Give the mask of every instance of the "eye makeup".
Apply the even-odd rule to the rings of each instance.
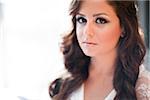
[[[97,17],[95,20],[96,23],[99,24],[105,24],[109,22],[108,20],[102,17]]]
[[[85,19],[83,16],[77,16],[76,18],[76,22],[80,24],[84,24],[87,23],[86,17]]]
[[[94,22],[97,24],[106,24],[110,22],[110,21],[106,19],[108,18],[102,17],[104,16],[97,14],[99,15],[93,15]],[[86,24],[88,20],[87,20],[85,15],[81,14],[77,14],[75,18],[76,18],[76,22],[80,24]]]

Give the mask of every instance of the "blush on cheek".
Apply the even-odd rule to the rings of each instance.
[[[105,34],[99,34],[98,38],[99,36],[99,39],[98,39],[100,43],[108,44],[113,45],[117,44],[120,36],[120,31],[118,30],[108,30],[110,31],[106,30],[108,31],[103,33]]]

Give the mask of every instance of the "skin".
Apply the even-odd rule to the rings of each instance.
[[[115,67],[115,62],[117,55],[117,45],[122,32],[122,29],[120,25],[119,19],[116,14],[112,6],[111,6],[104,0],[84,0],[82,4],[78,14],[76,15],[77,25],[76,32],[78,41],[80,46],[82,50],[85,54],[86,55],[91,57],[91,61],[89,73],[89,76],[87,80],[84,84],[84,100],[104,100],[105,97],[112,91],[113,87],[113,75]]]

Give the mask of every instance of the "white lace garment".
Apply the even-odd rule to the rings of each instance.
[[[140,67],[140,71],[138,79],[136,85],[136,91],[138,100],[150,100],[150,73],[145,69],[143,65],[141,66]],[[84,100],[84,83],[77,91],[73,92],[69,99],[67,100]],[[104,100],[113,100],[116,94],[116,92],[114,88],[107,96]]]

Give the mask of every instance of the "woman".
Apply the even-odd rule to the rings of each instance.
[[[64,61],[65,67],[71,76],[64,78],[58,78],[50,85],[49,90],[50,96],[55,100],[150,100],[150,79],[147,72],[145,70],[141,64],[142,64],[145,53],[146,52],[145,47],[138,30],[138,20],[136,14],[135,1],[118,1],[96,0],[73,0],[71,5],[70,12],[72,16],[73,28],[70,34],[64,37],[64,40],[62,44],[62,50],[64,57]]]

